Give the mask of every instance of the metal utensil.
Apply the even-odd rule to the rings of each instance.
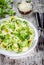
[[[35,20],[36,20],[37,27],[39,32],[40,31],[39,42],[38,42],[38,48],[39,48],[39,50],[44,50],[44,13],[41,13],[41,15],[42,17],[40,18],[40,16],[38,12],[35,13]],[[42,19],[42,20],[41,20]]]
[[[35,14],[35,18],[38,30],[43,31],[44,33],[43,24],[42,25],[43,21],[42,20],[41,22],[40,16],[38,12],[35,12],[37,13],[33,13]],[[43,20],[43,18],[41,19]],[[43,16],[42,15],[42,17],[43,17]]]

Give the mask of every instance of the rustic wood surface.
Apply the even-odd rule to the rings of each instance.
[[[22,59],[12,59],[3,55],[0,55],[0,65],[44,65],[44,50],[43,49],[39,49],[39,46],[37,45],[37,47],[33,51],[32,53],[34,55],[30,56],[30,55],[27,57]],[[17,8],[16,8],[17,7],[16,4],[15,4],[17,0],[15,0],[14,6],[13,6],[13,9],[17,11],[17,13],[18,13],[17,16],[19,16],[19,17],[22,16],[22,18],[28,19],[29,20],[31,18],[33,19],[33,16],[28,15],[28,16],[23,16],[23,15],[19,14],[18,10],[17,10]],[[39,1],[38,0],[33,0],[33,3],[34,3],[34,11],[39,11],[39,12],[42,12],[42,7],[38,6],[39,5]],[[35,22],[32,22],[36,26],[36,23]],[[20,0],[17,1],[20,1]],[[35,5],[37,5],[35,6]],[[37,4],[38,4],[38,5]],[[16,7],[15,6],[16,6]],[[41,44],[42,44],[42,43]]]

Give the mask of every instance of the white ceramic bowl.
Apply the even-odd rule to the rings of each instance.
[[[12,59],[16,59],[23,58],[27,56],[28,56],[29,53],[33,51],[33,50],[37,44],[38,40],[38,31],[37,30],[32,23],[28,21],[26,21],[30,23],[28,24],[33,28],[35,32],[35,36],[34,41],[32,45],[29,49],[28,51],[22,53],[16,54],[16,53],[12,51],[12,52],[6,50],[0,49],[0,54],[2,54],[9,57],[12,57]],[[4,20],[8,20],[10,18],[4,18],[6,19],[2,19]],[[17,19],[24,20],[26,19],[19,18]],[[0,23],[2,23],[2,20],[0,20]]]

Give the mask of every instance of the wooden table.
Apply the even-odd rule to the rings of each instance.
[[[44,50],[40,50],[37,44],[37,47],[33,50],[33,52],[32,52],[32,56],[30,56],[30,55],[27,57],[22,59],[12,59],[3,55],[0,55],[0,65],[44,65]],[[15,1],[14,6],[13,6],[13,9],[17,11],[17,16],[19,16],[19,17],[22,16],[22,18],[28,19],[27,20],[31,19],[32,18],[34,20],[34,19],[32,15],[31,16],[29,15],[28,16],[26,15],[26,16],[24,16],[20,14],[20,15],[18,11],[17,8],[16,8],[17,7],[15,3],[17,2]],[[42,10],[40,6],[38,7],[38,5],[37,5],[39,2],[38,0],[33,0],[33,3],[34,3],[34,11],[39,11],[39,12],[42,12]],[[36,22],[32,22],[36,26]],[[35,4],[36,4],[36,7]],[[16,6],[16,7],[15,6]],[[37,9],[36,8],[37,8]]]

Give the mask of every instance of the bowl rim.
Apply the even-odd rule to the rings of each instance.
[[[14,59],[19,58],[23,58],[24,57],[34,49],[37,44],[38,40],[38,31],[32,23],[25,19],[24,19],[17,17],[17,19],[24,20],[28,22],[31,27],[33,27],[33,28],[35,32],[35,42],[33,46],[31,47],[33,48],[31,48],[25,52],[24,53],[16,54],[12,53],[14,52],[10,52],[6,50],[0,49],[0,54],[2,54],[6,56],[16,58]],[[8,20],[10,17],[2,19],[0,21],[4,20]]]

